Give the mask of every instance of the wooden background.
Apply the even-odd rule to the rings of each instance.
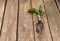
[[[60,1],[58,0],[0,0],[0,41],[60,41]],[[27,12],[29,8],[34,7],[34,8],[38,8],[41,3],[44,3],[45,4],[43,8],[42,7],[43,12],[45,12],[43,16],[41,17],[42,19],[43,24],[44,22],[44,27],[42,31],[42,33],[38,33],[37,34],[36,29],[37,24],[36,26],[37,21],[37,17],[35,15],[31,14],[30,14]]]

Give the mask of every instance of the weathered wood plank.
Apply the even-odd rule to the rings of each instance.
[[[44,27],[41,34],[39,31],[39,34],[36,30],[37,24],[36,25],[37,21],[37,18],[34,14],[33,17],[34,25],[35,37],[35,41],[52,41],[51,38],[49,30],[49,27],[47,21],[45,13],[44,16],[40,17],[42,18],[43,25],[44,23]],[[41,3],[42,5],[43,1],[41,0],[36,1],[38,0],[32,0],[32,7],[37,8],[40,6]],[[45,12],[44,7],[42,10]]]
[[[60,29],[60,13],[59,13],[55,4],[54,0],[44,0],[46,10],[48,19],[51,32],[52,36],[52,41],[60,41],[60,31],[59,33]]]
[[[18,31],[18,41],[34,41],[33,29],[32,20],[32,15],[27,12],[30,7],[30,0],[20,0],[19,3],[19,18]]]
[[[1,37],[1,41],[16,41],[16,33],[17,21],[17,17],[18,5],[18,0],[8,0],[7,3],[5,14],[4,21],[2,28]]]
[[[54,0],[59,11],[60,13],[60,0]]]
[[[3,15],[5,6],[5,1],[7,0],[0,0],[0,33],[1,31],[1,27]]]

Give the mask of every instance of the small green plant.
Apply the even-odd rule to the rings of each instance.
[[[28,12],[33,14],[33,13],[37,15],[39,21],[41,21],[41,16],[43,16],[44,12],[42,10],[42,6],[44,5],[41,4],[38,9],[32,8],[29,9]]]
[[[41,4],[38,9],[34,8],[31,8],[27,11],[32,14],[36,14],[38,18],[38,22],[37,25],[38,29],[37,27],[36,31],[40,32],[42,29],[43,28],[43,24],[41,20],[41,16],[43,16],[44,12],[42,10],[43,4]],[[38,30],[39,28],[38,26],[40,26],[40,28],[41,30]]]

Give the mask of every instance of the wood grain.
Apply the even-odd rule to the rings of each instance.
[[[48,19],[51,32],[52,36],[52,41],[60,41],[60,31],[59,33],[60,29],[59,31],[60,27],[60,14],[55,4],[54,0],[44,0],[46,10]]]
[[[46,15],[44,14],[45,15],[41,17],[42,21],[44,25],[44,27],[42,31],[38,33],[36,30],[37,24],[37,16],[35,15],[33,15],[34,26],[35,36],[35,41],[52,41],[51,38],[49,30],[49,27],[47,21]],[[43,1],[41,0],[36,1],[38,0],[32,0],[32,7],[37,8],[42,4],[43,4]],[[44,7],[42,9],[43,12],[45,12]]]
[[[0,33],[1,31],[1,27],[3,15],[5,6],[5,1],[7,0],[0,0]]]
[[[17,21],[17,17],[18,5],[18,0],[8,0],[7,3],[5,14],[4,21],[2,28],[1,37],[1,41],[16,41],[16,33]]]
[[[34,39],[33,28],[32,21],[32,15],[27,12],[30,7],[30,0],[20,0],[19,3],[19,18],[18,31],[18,41],[34,41]]]

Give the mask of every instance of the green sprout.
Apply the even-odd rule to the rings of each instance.
[[[43,4],[41,4],[38,9],[34,8],[31,8],[27,11],[32,14],[36,14],[38,18],[37,28],[36,31],[38,32],[42,31],[43,27],[43,24],[41,20],[41,16],[43,16],[44,12],[42,10]],[[39,30],[39,26],[38,28],[39,25],[41,30]]]
[[[39,21],[41,21],[41,15],[42,17],[44,12],[42,10],[43,4],[41,4],[38,9],[34,8],[30,8],[28,11],[28,12],[33,14],[33,13],[37,15]]]

